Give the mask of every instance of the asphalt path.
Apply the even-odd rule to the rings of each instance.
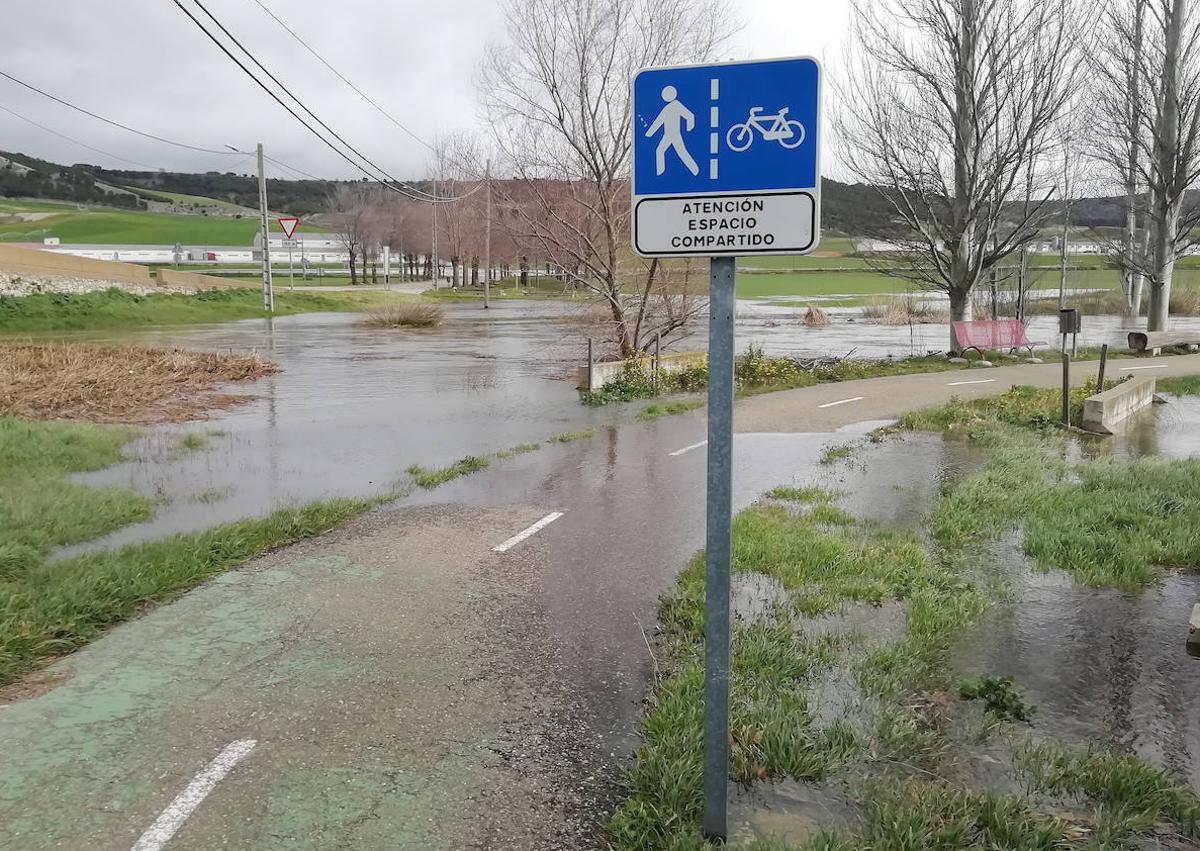
[[[653,640],[655,602],[703,541],[705,420],[701,412],[602,430],[595,437],[521,456],[430,492],[422,492],[322,536],[264,556],[132,621],[0,696],[0,840],[1,849],[488,849],[603,848],[602,826],[618,795],[618,769],[635,744],[641,701],[657,669]],[[735,408],[735,507],[744,507],[774,485],[812,481],[821,452],[907,411],[949,400],[995,394],[1016,383],[1055,386],[1062,367],[1049,364],[966,370],[831,384],[744,399]],[[1110,362],[1109,374],[1200,374],[1200,356]],[[909,465],[935,465],[939,457],[915,454]],[[1081,383],[1096,364],[1078,364],[1073,377]],[[875,487],[882,501],[895,489]]]

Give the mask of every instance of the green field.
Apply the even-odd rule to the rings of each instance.
[[[72,210],[34,222],[0,223],[0,242],[40,242],[47,237],[56,237],[67,244],[124,244],[171,245],[176,244],[249,246],[258,230],[258,220],[251,216],[237,218],[160,214],[144,212],[98,209]],[[62,206],[48,206],[44,211],[61,210]],[[37,203],[21,201],[21,209],[28,210],[27,204]],[[310,232],[315,229],[301,226],[301,230]]]
[[[155,190],[142,187],[127,187],[129,190],[145,196],[165,201],[170,201],[181,204],[194,204],[204,206],[214,206],[226,208],[232,210],[240,210],[245,209],[238,205],[221,199]]]
[[[255,289],[211,290],[193,294],[158,294],[139,296],[115,289],[78,294],[42,294],[19,297],[0,297],[0,334],[57,331],[96,330],[157,325],[205,323],[265,317],[261,292]],[[289,293],[285,288],[276,288],[276,316],[313,312],[346,312],[366,310],[417,297],[375,290],[325,293],[301,292]]]

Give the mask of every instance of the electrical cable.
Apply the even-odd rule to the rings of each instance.
[[[0,104],[0,110],[26,122],[48,133],[86,149],[118,161],[157,171],[164,171],[161,167],[151,165],[129,159],[95,147],[41,124]]]
[[[228,155],[229,151],[207,148],[180,142],[150,133],[142,131],[87,110],[41,89],[0,70],[0,76],[80,113],[110,125],[146,138],[170,145],[194,151],[206,153]]]
[[[283,29],[337,77],[377,111],[410,137],[431,151],[436,153],[435,147],[422,138],[388,112],[333,66],[305,40],[291,28],[260,0],[252,0]]]

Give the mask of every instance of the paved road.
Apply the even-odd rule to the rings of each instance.
[[[656,664],[647,645],[656,600],[703,538],[704,418],[698,413],[603,431],[590,440],[543,449],[360,519],[328,535],[270,554],[122,627],[11,691],[0,716],[0,849],[180,849],[567,849],[601,847],[601,826],[614,795],[616,771],[633,744],[641,701]],[[951,397],[999,392],[1015,381],[1054,384],[1059,366],[966,371],[829,385],[746,399],[737,409],[735,504],[743,507],[774,484],[810,481],[822,448],[868,429],[851,424],[888,417]],[[876,482],[857,509],[902,517],[916,501],[887,482]],[[938,440],[927,451],[895,444],[905,463],[870,465],[883,471],[944,464]],[[1200,372],[1200,356],[1114,363],[1114,369],[1154,366],[1157,374]]]

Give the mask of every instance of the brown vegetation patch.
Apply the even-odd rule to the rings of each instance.
[[[52,344],[44,345],[0,345],[0,415],[34,419],[62,419],[109,423],[148,424],[202,418],[210,409],[227,407],[249,401],[253,396],[221,394],[214,391],[222,384],[256,379],[281,371],[276,363],[254,356],[133,346]]]
[[[827,327],[830,323],[830,318],[827,312],[823,309],[819,307],[810,305],[807,308],[803,318],[803,324],[809,327]]]
[[[376,310],[371,312],[357,324],[363,327],[374,328],[394,328],[405,327],[426,328],[435,327],[441,324],[443,317],[442,311],[437,305],[409,303],[403,303]]]
[[[881,296],[869,299],[862,309],[863,318],[870,322],[892,326],[923,324],[943,324],[949,322],[949,312],[915,295],[907,294],[896,296]]]

